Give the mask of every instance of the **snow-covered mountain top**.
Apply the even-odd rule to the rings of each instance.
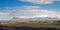
[[[14,17],[10,20],[13,21],[36,21],[34,20],[38,21],[42,21],[49,20],[47,21],[56,20],[60,20],[59,18],[55,17],[41,17],[29,18],[22,18]]]

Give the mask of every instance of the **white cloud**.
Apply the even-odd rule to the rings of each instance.
[[[7,12],[0,12],[0,20],[9,20],[13,17],[25,18],[29,18],[38,17],[60,17],[60,15],[56,14],[58,13],[54,11],[44,10],[46,9],[41,9],[41,7],[35,6],[25,6],[21,7],[13,7],[13,8],[9,10],[9,7]]]
[[[39,9],[42,7],[34,6],[25,6],[21,8],[20,7],[18,8],[13,8],[16,10],[15,13],[12,14],[17,17],[21,17],[23,18],[26,17],[24,18],[29,17],[56,17],[56,15],[57,13],[53,11],[49,11],[44,9]],[[32,7],[32,8],[31,9],[31,7]],[[38,8],[35,8],[36,7]]]
[[[11,18],[9,15],[9,13],[1,12],[0,13],[0,20],[10,20]]]
[[[19,1],[27,2],[31,2],[37,4],[51,4],[52,2],[52,0],[21,0]]]

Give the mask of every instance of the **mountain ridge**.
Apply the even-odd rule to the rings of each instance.
[[[30,18],[22,18],[14,17],[10,20],[13,21],[44,21],[49,20],[47,21],[56,20],[60,20],[59,18],[55,17],[54,18],[50,17],[42,17]]]

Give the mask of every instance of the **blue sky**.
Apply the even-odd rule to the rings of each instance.
[[[45,9],[58,9],[59,12],[60,6],[60,1],[54,1],[53,4],[35,4],[28,2],[24,2],[17,0],[0,0],[0,9],[2,9],[6,7],[12,7],[23,6],[41,6]]]
[[[39,8],[40,11],[41,11],[41,8],[45,12],[46,9],[49,12],[49,11],[53,11],[56,12],[56,14],[59,14],[60,12],[59,11],[60,11],[60,0],[53,0],[53,1],[48,0],[46,2],[44,0],[43,1],[42,0],[35,0],[35,1],[32,1],[32,0],[0,0],[0,14],[1,14],[1,17],[0,18],[1,20],[7,20],[7,19],[11,19],[11,17],[13,17],[13,16],[20,16],[21,17],[21,16],[26,16],[26,15],[25,15],[26,13],[24,15],[20,15],[23,14],[23,12],[26,12],[26,11],[29,12],[27,16],[30,16],[31,14],[30,11],[27,11],[31,9],[32,12],[33,12],[33,14],[36,12],[32,11],[32,9],[34,8],[35,9],[33,6],[35,6],[35,7],[37,6],[37,7],[39,7],[37,8],[38,11],[38,8]],[[23,9],[25,10],[22,12],[22,13],[21,12],[18,12],[19,13],[19,15],[15,15],[13,12],[13,11],[16,11],[14,9],[17,9],[17,8],[19,9],[19,11],[21,11]],[[27,5],[29,9],[27,10],[26,8],[27,8]],[[35,14],[37,17],[38,15]],[[33,7],[33,8],[31,8],[31,7]],[[15,12],[17,14],[17,12]],[[5,14],[7,14],[6,16]],[[14,15],[12,15],[13,13]],[[42,15],[45,16],[45,15]],[[46,2],[48,2],[46,3]],[[26,6],[24,7],[24,6]],[[30,6],[32,6],[30,7]],[[7,12],[7,11],[9,11]],[[1,17],[3,17],[1,18]],[[36,1],[37,1],[37,2]],[[42,2],[41,1],[42,1]],[[7,8],[6,7],[7,7]],[[18,7],[19,7],[19,8]],[[8,10],[7,10],[8,9]],[[20,9],[21,9],[21,10]],[[29,13],[30,13],[30,14]],[[54,15],[54,14],[53,14]],[[52,15],[51,15],[52,16]],[[57,15],[58,16],[58,15]],[[60,15],[59,15],[60,16]],[[8,17],[8,18],[7,18]]]

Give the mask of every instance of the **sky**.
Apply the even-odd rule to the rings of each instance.
[[[13,17],[24,18],[28,18],[41,17],[56,17],[60,18],[60,0],[0,0],[0,20],[9,20],[13,18]]]

